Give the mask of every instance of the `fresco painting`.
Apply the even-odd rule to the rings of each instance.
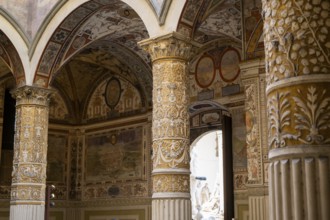
[[[141,178],[143,166],[142,160],[143,138],[143,131],[142,127],[132,129],[111,131],[87,137],[86,142],[86,175],[85,177],[87,182],[104,181],[108,181],[114,179],[134,179]]]
[[[51,134],[49,134],[48,138],[48,142],[47,163],[47,181],[53,182],[64,183],[65,181],[64,175],[65,177],[66,159],[67,142],[67,138],[66,136],[62,136]]]

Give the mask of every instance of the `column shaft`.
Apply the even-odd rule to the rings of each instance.
[[[153,133],[153,169],[152,173],[153,187],[152,216],[153,220],[191,220],[190,188],[189,151],[189,126],[188,103],[188,79],[187,66],[186,62],[190,54],[191,45],[177,34],[171,34],[162,37],[141,42],[141,46],[145,47],[151,54],[153,61]]]
[[[330,155],[330,59],[329,53],[330,37],[329,33],[330,23],[330,1],[289,0],[277,1],[269,1],[263,0],[263,12],[265,20],[264,28],[267,78],[267,86],[266,91],[268,103],[268,138],[270,166],[270,190],[270,208],[271,212],[270,219],[278,220],[292,219],[296,220],[304,219],[309,220],[316,219],[323,220],[330,219],[329,211],[330,203],[329,161]]]
[[[48,107],[50,90],[36,88],[25,86],[15,90],[13,94],[16,98],[16,113],[13,168],[12,177],[10,220],[44,220],[45,191],[46,177],[47,153],[48,123]]]

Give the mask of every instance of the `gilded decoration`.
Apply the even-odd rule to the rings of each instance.
[[[174,59],[184,60],[187,61],[191,56],[193,51],[194,45],[190,42],[189,38],[175,32],[173,32],[173,33],[156,38],[148,39],[140,42],[139,45],[144,49],[151,55],[153,62],[157,61],[156,60],[164,58],[169,59],[169,58]]]
[[[190,177],[187,175],[178,175],[175,174],[171,175],[157,175],[153,177],[153,191],[154,193],[163,192],[176,192],[189,193],[190,191]]]
[[[328,75],[330,68],[330,57],[329,59],[330,37],[329,30],[330,26],[329,15],[330,9],[330,5],[329,1],[315,1],[311,2],[306,0],[286,0],[278,1],[274,0],[270,1],[263,0],[263,9],[265,38],[266,66],[268,74],[267,86],[277,81],[297,76],[323,73]]]
[[[14,155],[12,177],[13,177],[12,186],[11,201],[19,204],[19,200],[37,201],[42,202],[44,199],[44,195],[46,176],[47,152],[48,122],[48,104],[52,91],[50,90],[28,87],[22,87],[15,90],[13,93],[17,100],[16,111],[16,126],[14,142]]]
[[[327,83],[322,84],[324,85],[316,84],[299,85],[294,88],[285,88],[269,93],[268,109],[269,127],[269,145],[271,149],[289,146],[304,145],[321,145],[330,143],[328,136],[330,129],[330,94]]]
[[[188,93],[188,71],[186,62],[190,58],[194,46],[177,32],[154,39],[150,39],[140,42],[140,45],[150,53],[153,61],[153,120],[152,124],[153,144],[153,184],[153,192],[189,192],[189,176],[184,172],[189,171],[189,136]],[[165,174],[159,174],[156,172],[164,168],[170,170]],[[167,184],[173,184],[171,187]],[[186,179],[185,182],[180,180]],[[180,177],[179,179],[172,177]]]

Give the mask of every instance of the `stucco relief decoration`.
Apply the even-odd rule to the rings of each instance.
[[[311,86],[305,91],[301,88],[296,88],[296,93],[290,99],[289,92],[285,92],[281,93],[277,92],[273,95],[270,96],[268,105],[269,107],[268,114],[270,121],[269,126],[269,144],[270,148],[278,148],[292,145],[297,143],[308,144],[325,144],[330,142],[330,140],[325,134],[330,127],[329,125],[330,121],[330,99],[327,95],[327,90],[316,90],[316,87]],[[295,114],[291,109],[291,103],[295,103]],[[288,140],[297,141],[288,143]],[[294,117],[294,120],[290,119]]]
[[[158,175],[153,178],[154,192],[189,192],[190,186],[190,177],[187,175]]]
[[[48,90],[30,87],[22,87],[15,90],[13,93],[17,100],[17,105],[16,110],[17,114],[15,140],[14,147],[14,155],[13,170],[12,174],[15,185],[12,185],[12,194],[11,192],[12,201],[27,200],[42,201],[44,197],[44,186],[46,179],[46,164],[48,117],[48,104],[52,91]]]
[[[264,27],[265,36],[266,66],[268,74],[268,85],[279,80],[300,75],[306,75],[316,73],[328,73],[330,68],[330,39],[329,30],[330,24],[329,17],[330,5],[329,1],[314,1],[310,2],[305,0],[285,0],[279,1],[275,0],[269,1],[263,0],[264,9],[263,14],[265,20]]]
[[[297,103],[295,117],[295,129],[299,131],[300,135],[298,140],[305,144],[323,144],[330,143],[330,138],[326,138],[327,134],[321,131],[329,130],[330,126],[330,97],[326,96],[326,90],[321,90],[317,91],[316,87],[311,86],[305,95],[301,90],[297,90],[300,97],[293,97],[293,100]]]
[[[175,168],[179,167],[183,165],[184,165],[184,167],[188,165],[190,160],[188,150],[188,140],[164,140],[162,141],[154,141],[153,146],[153,150],[154,150],[152,158],[154,162],[153,161],[154,168],[164,167]]]
[[[286,146],[286,139],[291,139],[295,138],[293,135],[285,131],[285,127],[290,126],[291,122],[290,113],[291,115],[290,103],[288,98],[289,94],[288,92],[284,93],[277,93],[269,98],[268,103],[268,109],[269,127],[268,129],[269,135],[268,139],[270,148],[278,148]]]

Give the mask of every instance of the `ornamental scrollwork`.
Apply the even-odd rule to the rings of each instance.
[[[163,140],[159,141],[154,141],[153,146],[154,151],[153,152],[153,161],[154,168],[161,167],[165,167],[176,168],[182,166],[188,166],[189,164],[189,153],[188,149],[187,149],[189,145],[188,140]]]

